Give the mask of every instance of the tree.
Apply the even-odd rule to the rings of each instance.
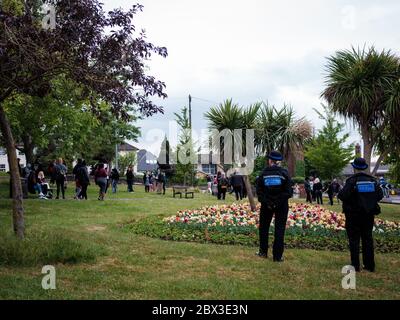
[[[225,131],[233,138],[232,147],[232,154],[235,154],[236,147],[235,144],[235,130],[240,129],[253,129],[256,127],[257,115],[261,107],[261,103],[256,103],[245,109],[240,107],[231,100],[226,100],[217,107],[212,107],[205,115],[205,116],[209,123],[209,128],[217,130],[220,133]],[[251,208],[254,212],[256,205],[249,178],[247,175],[244,175],[244,181]],[[221,162],[225,167],[231,167],[235,165],[242,167],[243,163],[230,164],[227,166],[224,162],[225,155],[224,153],[226,141],[222,138],[220,138],[218,149],[220,152],[220,158]],[[213,138],[214,140],[218,140],[219,136]],[[245,141],[243,138],[243,142],[242,151]]]
[[[194,145],[192,137],[191,127],[187,107],[183,107],[180,113],[174,113],[177,123],[180,128],[179,142],[176,151],[176,160],[175,179],[178,181],[183,181],[184,185],[186,185],[188,177],[191,182],[192,186],[194,181],[195,175],[195,169],[194,164],[198,162],[197,155],[194,149]]]
[[[137,156],[135,152],[128,152],[128,153],[124,155],[119,158],[119,170],[121,174],[125,174],[126,171],[129,166],[134,166],[137,162]]]
[[[329,112],[328,108],[324,106],[325,116],[317,110],[315,110],[323,121],[325,119],[325,126],[319,131],[317,136],[307,145],[305,156],[308,161],[309,165],[317,170],[322,179],[332,179],[340,176],[342,171],[354,156],[353,152],[354,148],[354,145],[344,146],[349,136],[347,133],[341,136],[344,126],[344,124],[338,122],[332,112]]]
[[[7,152],[11,175],[13,199],[13,223],[15,232],[19,238],[23,238],[25,229],[22,193],[15,149],[15,142],[11,127],[4,106],[7,100],[14,95],[23,93],[33,97],[44,97],[51,92],[50,82],[54,77],[62,75],[81,86],[84,94],[90,103],[89,108],[95,114],[99,114],[99,106],[96,102],[100,99],[110,104],[112,113],[123,121],[130,121],[129,111],[132,106],[137,106],[137,110],[147,117],[163,110],[148,98],[152,96],[167,97],[164,92],[165,84],[145,74],[145,62],[153,53],[166,57],[168,51],[163,47],[157,47],[146,41],[144,31],[137,33],[133,24],[134,16],[144,8],[137,4],[125,13],[122,9],[114,9],[106,14],[102,9],[103,5],[97,0],[56,0],[34,1],[15,0],[24,4],[24,10],[12,12],[3,6],[0,11],[0,79],[0,127]],[[39,20],[40,16],[35,8],[38,2],[55,6],[55,29],[43,29]]]
[[[273,150],[277,150],[281,152],[286,160],[288,165],[288,171],[291,176],[295,175],[296,165],[296,153],[302,152],[306,143],[311,137],[312,131],[312,127],[309,121],[304,118],[296,119],[293,108],[286,104],[279,110],[274,106],[267,103],[263,103],[259,114],[256,135],[255,143],[259,154],[267,154]]]
[[[330,108],[336,113],[343,116],[357,125],[362,136],[364,148],[363,154],[369,166],[373,152],[381,135],[388,129],[394,137],[399,135],[398,125],[400,118],[400,62],[398,57],[389,51],[378,52],[375,48],[364,49],[339,51],[328,59],[326,85],[322,95],[328,102]],[[384,160],[391,147],[390,141],[386,141],[384,150],[380,150],[382,155],[375,167],[376,172],[378,169],[380,162]]]

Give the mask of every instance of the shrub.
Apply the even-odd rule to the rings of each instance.
[[[43,233],[30,234],[23,240],[19,240],[12,234],[0,235],[0,265],[11,266],[31,266],[62,263],[63,264],[74,264],[82,262],[91,262],[95,260],[96,256],[105,254],[104,250],[92,245],[88,246],[62,235],[54,233],[47,234]]]
[[[302,184],[304,183],[305,179],[304,177],[299,177],[297,176],[292,178],[293,183]]]
[[[127,226],[134,233],[164,240],[181,241],[230,245],[258,246],[258,232],[250,228],[209,228],[205,225],[175,224],[167,224],[161,216],[153,216],[145,218]],[[331,230],[325,231],[321,230],[317,233],[311,233],[294,228],[295,229],[288,229],[285,238],[285,247],[290,248],[338,251],[344,251],[348,250],[348,243],[345,231],[338,232]],[[374,235],[376,252],[387,253],[400,253],[400,239],[397,234],[390,235],[380,234]],[[274,231],[272,227],[270,233],[271,238]]]

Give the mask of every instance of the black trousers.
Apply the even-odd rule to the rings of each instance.
[[[87,201],[87,194],[88,184],[86,183],[81,183],[81,191],[80,195],[81,199],[86,199]]]
[[[275,214],[275,229],[274,233],[273,254],[273,259],[281,259],[284,251],[284,238],[289,209],[287,201],[284,201],[279,204],[274,206],[271,206],[266,203],[261,203],[260,216],[259,234],[260,246],[260,251],[267,254],[268,250],[268,240],[269,230],[272,218]]]
[[[225,200],[227,191],[227,188],[221,188],[220,194],[220,198],[219,199]]]
[[[222,189],[219,185],[217,188],[217,199],[220,200],[221,199]]]
[[[239,198],[241,201],[243,198],[242,186],[234,186],[233,189],[234,193],[235,192],[236,199],[238,202]]]
[[[346,213],[346,229],[349,241],[349,245],[351,258],[351,263],[357,271],[360,267],[360,239],[362,246],[362,253],[363,263],[365,267],[371,270],[375,269],[374,251],[373,234],[372,236],[374,221],[374,216],[372,215]]]
[[[306,191],[306,202],[312,203],[312,198],[311,191]]]
[[[126,188],[128,188],[128,192],[133,192],[133,180],[129,179],[127,179],[127,183],[128,187]]]
[[[330,205],[333,205],[333,197],[334,199],[333,193],[328,193],[328,194]]]
[[[61,188],[61,191],[63,199],[65,198],[65,187],[64,182],[65,184],[65,178],[58,178],[57,180],[56,178],[57,192],[57,198],[59,198],[60,190]]]
[[[321,204],[321,205],[323,204],[322,191],[317,191],[316,190],[315,195],[317,202],[317,204]]]

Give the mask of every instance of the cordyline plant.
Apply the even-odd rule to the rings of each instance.
[[[14,138],[3,105],[5,101],[15,95],[22,93],[39,97],[45,96],[51,92],[51,79],[61,75],[81,86],[83,94],[92,102],[92,111],[97,114],[99,105],[97,101],[101,100],[110,104],[114,115],[124,121],[130,121],[129,111],[134,107],[145,116],[150,116],[163,110],[148,98],[152,96],[167,97],[164,92],[165,84],[145,74],[145,64],[152,54],[167,56],[167,48],[155,46],[147,41],[144,30],[137,32],[133,22],[134,16],[143,9],[139,4],[133,6],[128,12],[118,9],[105,13],[100,2],[96,0],[50,0],[46,1],[30,0],[1,0],[0,5],[0,122],[2,136],[7,152],[12,183],[13,205],[13,224],[16,235],[21,239],[25,235],[23,199]],[[55,25],[52,29],[42,27],[42,16],[39,10],[43,4],[55,6]]]

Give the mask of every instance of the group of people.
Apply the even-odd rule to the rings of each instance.
[[[306,201],[310,203],[317,202],[317,204],[323,204],[323,193],[325,192],[328,194],[330,206],[334,204],[334,199],[339,193],[343,186],[335,178],[333,181],[323,184],[319,177],[306,177],[304,182],[304,186],[306,194]]]
[[[217,175],[213,176],[207,175],[207,189],[208,193],[216,195],[218,200],[226,200],[226,193],[234,194],[237,201],[241,200],[248,195],[246,195],[246,190],[243,176],[236,171],[229,178],[226,178],[225,174],[218,171]],[[215,191],[212,189],[215,188]]]
[[[337,196],[343,202],[343,211],[346,217],[346,230],[349,243],[351,264],[356,271],[361,271],[360,254],[360,240],[362,244],[363,269],[371,272],[375,272],[375,265],[373,239],[374,216],[380,213],[379,201],[383,199],[383,192],[378,181],[364,171],[369,167],[364,158],[356,158],[352,164],[355,173],[347,179],[342,189],[336,185],[337,181],[331,183],[330,193],[338,192]],[[259,242],[260,248],[256,255],[266,259],[268,255],[268,237],[270,225],[273,217],[275,217],[274,230],[274,241],[272,251],[273,261],[278,262],[284,261],[283,257],[284,247],[284,239],[288,214],[288,199],[293,196],[292,182],[287,170],[279,166],[284,157],[276,150],[267,155],[267,165],[257,180],[257,196],[261,203],[259,229]],[[312,187],[307,186],[309,201],[312,201],[312,190],[323,190],[319,185],[314,189],[315,185],[321,183],[320,179],[314,178]],[[316,198],[323,197],[317,193]],[[310,178],[305,180],[310,183]]]
[[[53,162],[51,162],[47,168],[47,171],[50,176],[50,181],[48,182],[45,177],[45,170],[43,165],[39,163],[27,163],[23,169],[20,163],[20,159],[18,159],[18,164],[20,177],[23,178],[24,184],[22,185],[23,189],[32,194],[38,194],[39,198],[44,200],[53,198],[53,191],[49,184],[56,184],[57,192],[56,199],[59,199],[60,195],[65,199],[66,180],[67,168],[62,158],[59,158]],[[10,197],[12,196],[11,183],[10,184]]]
[[[159,170],[155,173],[153,173],[149,171],[146,172],[143,177],[143,183],[145,187],[145,192],[148,193],[152,191],[153,192],[158,192],[156,193],[165,195],[166,191],[166,187],[167,181],[166,174],[160,170]]]

